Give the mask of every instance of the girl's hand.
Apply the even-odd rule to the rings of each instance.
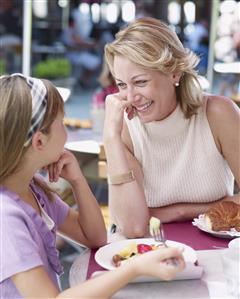
[[[174,278],[178,272],[182,271],[185,267],[185,263],[182,254],[182,250],[178,248],[161,248],[156,250],[148,252],[129,260],[134,268],[136,275],[144,275],[157,277],[163,280],[170,280]],[[175,258],[178,262],[176,266],[166,261],[171,258]]]
[[[103,133],[104,139],[110,137],[116,136],[120,136],[122,129],[123,125],[123,121],[124,111],[126,111],[130,120],[133,117],[134,109],[131,104],[131,102],[125,99],[120,96],[120,93],[114,93],[116,94],[111,94],[106,97],[105,106],[105,114],[104,131]]]
[[[58,161],[50,165],[48,165],[49,181],[52,182],[57,182],[60,176],[66,180],[71,184],[73,184],[79,180],[83,176],[79,166],[79,164],[74,155],[70,152],[66,150],[64,150]]]

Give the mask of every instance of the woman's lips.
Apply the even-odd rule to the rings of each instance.
[[[135,109],[137,110],[137,112],[141,113],[146,112],[153,103],[153,101],[150,101],[148,102],[143,105],[139,106],[136,107],[135,105]]]

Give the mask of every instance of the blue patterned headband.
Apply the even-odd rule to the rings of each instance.
[[[25,143],[24,144],[25,147],[28,146],[33,136],[41,126],[46,112],[47,106],[47,90],[43,82],[39,79],[31,77],[25,76],[23,74],[19,73],[15,73],[11,75],[11,77],[16,76],[23,77],[21,78],[25,79],[27,84],[30,88],[32,99],[32,108],[31,125],[28,131],[27,139]]]

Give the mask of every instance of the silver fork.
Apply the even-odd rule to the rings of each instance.
[[[150,233],[156,242],[158,242],[162,243],[165,248],[169,248],[169,246],[167,244],[165,236],[164,231],[162,228],[161,222],[158,228],[150,228]],[[167,262],[168,264],[168,262],[174,265],[174,266],[178,266],[179,263],[177,259],[175,258],[170,258],[172,259],[168,259]]]
[[[155,241],[158,242],[162,243],[164,246],[164,247],[168,248],[168,246],[166,242],[166,238],[165,237],[164,232],[161,225],[160,226],[158,229],[154,229],[152,230],[153,236]]]

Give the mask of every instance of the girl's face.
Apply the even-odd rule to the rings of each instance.
[[[140,119],[144,123],[165,119],[176,107],[177,103],[174,83],[178,81],[174,74],[165,75],[157,71],[144,69],[133,63],[129,60],[120,55],[114,57],[114,65],[113,65],[116,83],[119,89],[120,94],[124,100],[132,101],[131,102]]]
[[[48,138],[48,144],[47,144],[50,162],[57,162],[60,157],[63,151],[67,138],[67,133],[63,122],[64,114],[60,112],[59,112],[56,118],[53,122],[51,126],[50,131]]]

